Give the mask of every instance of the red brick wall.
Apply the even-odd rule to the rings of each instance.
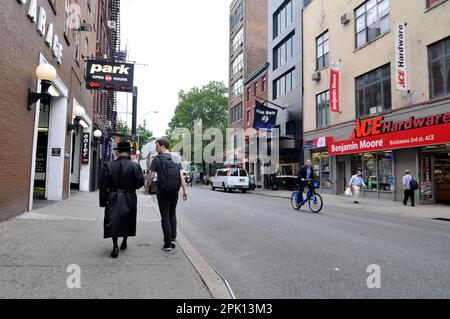
[[[255,84],[257,83],[258,87],[257,88],[257,96],[263,99],[268,100],[268,75],[267,70],[245,87],[244,94],[245,107],[244,108],[244,129],[246,130],[253,127],[254,114],[255,98]],[[265,76],[266,83],[264,92],[262,90],[262,83]],[[248,126],[248,123],[248,110],[250,110],[250,122]],[[247,97],[248,88],[250,88],[250,98]],[[258,100],[262,103],[264,101]]]
[[[33,23],[27,15],[30,1],[23,5],[18,1],[1,1],[0,8],[0,68],[2,72],[0,79],[0,89],[2,96],[0,100],[0,150],[0,221],[28,210],[30,187],[32,153],[35,117],[35,105],[30,113],[27,109],[27,92],[29,88],[35,91],[37,86],[37,79],[35,75],[35,70],[39,63],[40,52],[56,69],[59,76],[69,90],[69,100],[67,120],[71,121],[73,96],[86,108],[87,112],[91,114],[93,97],[91,93],[81,87],[83,76],[83,62],[78,65],[75,61],[75,39],[73,30],[70,31],[69,44],[64,40],[64,1],[56,1],[56,15],[47,0],[38,0],[38,16],[41,5],[45,10],[47,15],[47,29],[49,21],[54,24],[54,32],[58,37],[64,48],[61,66],[57,63],[45,41],[45,37],[40,35],[37,30],[37,23]],[[85,1],[77,1],[81,8],[81,20],[95,25],[96,6],[93,0],[92,12],[89,12]],[[81,32],[81,53],[84,53],[84,38],[89,37],[89,52],[95,52],[95,32]],[[69,191],[70,161],[66,159],[64,181],[64,197],[67,198]],[[71,139],[67,136],[65,149],[70,149]]]

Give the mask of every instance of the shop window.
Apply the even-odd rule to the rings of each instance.
[[[422,169],[421,170],[421,174],[420,197],[421,201],[426,201],[430,202],[434,200],[433,195],[432,161],[432,157],[431,154],[425,154],[422,156],[421,165]]]
[[[394,191],[393,164],[393,152],[385,152],[377,154],[378,160],[378,169],[379,191]]]
[[[332,184],[331,183],[331,158],[326,151],[321,152],[312,152],[312,164],[314,169],[314,173],[317,179],[320,183],[320,188],[331,188]]]
[[[356,154],[351,157],[351,165],[352,175],[356,174],[358,170],[362,170],[363,178],[368,190],[377,191],[395,191],[395,181],[393,171],[393,152],[383,152],[379,153],[374,153]]]

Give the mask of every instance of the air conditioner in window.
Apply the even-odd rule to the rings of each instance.
[[[109,21],[107,22],[108,28],[113,29],[115,30],[116,28],[116,22],[114,21]]]
[[[349,22],[350,22],[350,17],[348,13],[345,13],[345,14],[341,16],[341,24],[345,25],[346,24]]]
[[[312,80],[315,81],[320,81],[321,79],[321,73],[319,72],[314,72],[312,76]]]
[[[376,107],[372,107],[370,108],[370,112],[371,116],[373,114],[381,113],[382,111],[382,106],[374,106]]]

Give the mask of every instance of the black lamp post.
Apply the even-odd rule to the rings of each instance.
[[[50,104],[52,95],[48,91],[52,84],[52,82],[57,76],[56,69],[52,65],[48,64],[42,64],[37,67],[36,71],[36,75],[41,82],[41,93],[35,93],[30,90],[28,92],[28,99],[27,108],[30,112],[32,109],[32,105],[39,101],[43,105],[45,110]]]

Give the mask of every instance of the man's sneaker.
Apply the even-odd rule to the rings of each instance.
[[[172,251],[172,244],[164,244],[164,247],[163,245],[162,250],[167,251]]]
[[[174,249],[176,248],[176,243],[175,242],[171,242],[171,248]]]

